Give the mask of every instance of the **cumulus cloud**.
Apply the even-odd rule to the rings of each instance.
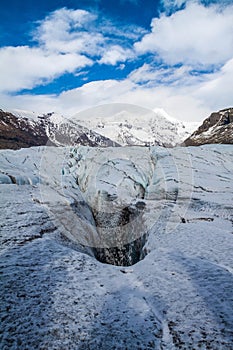
[[[193,121],[199,121],[205,118],[213,111],[231,105],[232,101],[232,86],[229,84],[233,77],[228,77],[233,65],[230,61],[225,68],[226,72],[223,76],[219,72],[219,75],[208,76],[204,82],[197,82],[189,86],[156,85],[148,87],[146,84],[139,84],[134,82],[129,78],[120,81],[114,80],[104,80],[87,83],[78,88],[64,92],[57,96],[53,95],[47,95],[43,96],[19,95],[13,98],[8,96],[2,96],[2,100],[13,108],[19,108],[32,110],[42,112],[54,111],[63,113],[65,116],[69,117],[82,110],[99,105],[109,103],[129,103],[152,109],[157,108],[162,108],[166,110],[168,114],[180,120]],[[224,101],[219,98],[219,88],[224,89],[225,97]]]
[[[6,91],[11,92],[23,89],[29,89],[39,84],[42,84],[51,80],[65,73],[69,73],[73,72],[78,68],[84,67],[92,64],[92,61],[86,57],[75,53],[71,54],[49,53],[39,48],[32,48],[25,46],[18,47],[6,47],[0,49],[0,69],[1,73],[0,78],[0,91]]]
[[[19,108],[32,110],[41,112],[55,111],[60,112],[69,117],[82,110],[102,104],[111,103],[127,103],[134,104],[152,109],[157,108],[162,108],[166,110],[168,114],[179,119],[189,121],[200,121],[209,115],[212,111],[221,109],[232,105],[233,87],[232,88],[233,72],[233,59],[231,59],[218,71],[200,76],[191,75],[190,67],[167,68],[168,73],[164,67],[155,72],[153,67],[148,64],[142,66],[133,72],[126,78],[120,81],[114,80],[103,80],[87,83],[78,88],[66,91],[57,96],[55,95],[42,95],[38,96],[26,95],[12,97],[5,95],[0,96],[3,103],[3,107],[9,105],[13,108]],[[164,83],[147,84],[146,74],[148,79],[156,79],[164,80]],[[166,83],[166,76],[175,78],[176,83]],[[188,84],[189,79],[193,80]],[[182,69],[186,70],[184,73]]]
[[[61,104],[68,106],[68,105],[72,106],[73,114],[76,113],[77,109],[84,109],[88,107],[92,107],[101,104],[115,102],[124,98],[129,92],[134,90],[135,84],[127,79],[121,81],[113,80],[104,80],[94,81],[86,84],[79,88],[73,89],[69,91],[64,92],[59,96],[59,100]]]
[[[168,12],[173,11],[175,9],[179,8],[183,5],[187,3],[190,0],[161,0],[161,4],[162,4],[164,10]]]
[[[153,53],[161,58],[167,63],[173,65],[178,63],[196,65],[218,65],[224,63],[233,56],[233,32],[232,28],[233,18],[233,6],[229,6],[221,10],[218,6],[212,6],[206,7],[195,2],[196,3],[188,3],[185,9],[176,12],[169,16],[163,15],[159,18],[153,18],[151,25],[151,32],[143,37],[141,41],[135,43],[135,48],[138,53]]]
[[[77,10],[62,8],[51,13],[43,20],[37,23],[37,26],[33,33],[33,38],[36,45],[32,46],[4,47],[0,49],[0,68],[1,72],[0,81],[1,91],[15,92],[24,89],[31,89],[40,84],[44,84],[66,73],[73,73],[77,77],[77,69],[83,68],[91,65],[95,62],[102,64],[115,65],[119,62],[124,62],[128,59],[133,57],[133,50],[129,48],[130,44],[141,36],[145,32],[139,27],[130,25],[127,31],[124,25],[121,29],[115,24],[104,18],[100,18],[94,13],[84,10]]]
[[[199,3],[203,5],[207,6],[215,4],[222,8],[224,7],[232,4],[232,0],[160,0],[161,5],[163,10],[168,14],[170,14],[180,9],[189,3]]]
[[[97,54],[97,46],[103,44],[103,37],[100,32],[93,36],[87,31],[89,24],[96,20],[96,15],[84,10],[71,10],[64,8],[52,13],[43,20],[37,24],[37,28],[34,32],[34,40],[38,45],[32,46],[4,47],[0,49],[0,69],[1,73],[0,80],[0,91],[16,92],[25,89],[31,89],[38,85],[47,83],[56,78],[66,73],[76,73],[77,69],[92,65],[94,61],[89,58],[91,52]]]
[[[227,106],[232,106],[233,88],[233,83],[232,85],[233,77],[233,57],[217,72],[208,76],[206,82],[200,85],[200,86],[193,95],[208,101],[207,102],[210,108],[215,108],[216,104],[222,108],[229,107]]]
[[[124,62],[128,59],[134,56],[134,55],[133,51],[129,49],[125,49],[122,47],[118,45],[112,45],[103,55],[99,61],[97,61],[101,64],[104,64],[115,65],[119,62]]]
[[[37,46],[3,47],[0,51],[0,79],[2,108],[19,108],[32,110],[42,113],[53,111],[60,112],[69,117],[83,109],[106,103],[130,103],[153,109],[158,108],[163,108],[171,115],[182,120],[199,120],[205,117],[212,111],[232,105],[233,55],[233,6],[221,9],[216,6],[205,7],[196,2],[186,0],[187,6],[169,16],[164,13],[158,18],[153,18],[151,30],[147,35],[140,27],[129,26],[121,28],[108,20],[100,18],[95,14],[82,10],[61,9],[52,13],[39,23],[34,35]],[[43,95],[19,94],[21,89],[30,89],[40,84],[44,84],[66,73],[72,73],[81,79],[86,79],[88,72],[87,67],[94,63],[118,66],[118,71],[125,68],[128,60],[134,61],[137,66],[128,76],[121,80],[100,80],[87,83],[80,87],[55,95],[51,94]],[[19,92],[15,97],[6,93],[15,91]],[[179,0],[174,0],[177,6],[181,6],[183,2]],[[146,63],[142,62],[146,56]]]
[[[63,8],[53,12],[37,24],[40,24],[34,32],[34,40],[38,41],[41,47],[45,48],[48,51],[52,51],[66,53],[85,53],[98,55],[101,48],[104,42],[104,38],[102,34],[96,30],[96,25],[97,15],[84,10],[74,10]]]
[[[190,66],[171,67],[157,66],[145,63],[140,67],[136,69],[129,74],[129,79],[136,83],[142,84],[146,84],[148,86],[162,85],[168,86],[166,85],[173,86],[185,86],[193,84],[198,81],[201,81],[203,78],[203,76],[195,75]]]
[[[101,104],[110,103],[130,103],[153,109],[156,108],[164,108],[170,115],[182,120],[191,121],[199,121],[205,118],[213,111],[232,105],[232,100],[233,90],[232,86],[233,72],[233,61],[231,60],[223,67],[221,72],[210,74],[201,79],[196,79],[191,85],[183,85],[182,83],[178,86],[169,84],[149,86],[146,84],[139,84],[128,78],[121,81],[111,80],[94,82],[86,84],[80,88],[62,93],[58,98],[60,107],[65,111],[69,110],[71,115],[83,109]],[[173,72],[174,76],[180,72]]]
[[[40,22],[38,27],[34,32],[34,40],[38,41],[42,47],[44,47],[49,51],[69,53],[73,52],[86,54],[97,57],[102,58],[107,61],[106,56],[108,54],[109,50],[113,52],[112,55],[118,53],[118,56],[122,55],[122,60],[124,60],[128,54],[131,55],[131,50],[128,49],[124,51],[126,43],[132,42],[142,36],[146,32],[141,27],[130,25],[131,26],[120,25],[98,15],[85,10],[74,10],[63,8],[53,12]],[[119,59],[116,60],[110,59],[110,62],[119,61]]]

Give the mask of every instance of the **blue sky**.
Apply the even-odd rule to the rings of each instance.
[[[233,105],[233,0],[214,1],[182,0],[120,0],[116,2],[105,0],[54,1],[2,0],[0,6],[1,16],[0,31],[0,108],[7,109],[18,108],[42,112],[55,111],[69,116],[79,111],[96,105],[114,102],[135,104],[152,109],[162,108],[172,116],[182,120],[201,120],[212,111]]]

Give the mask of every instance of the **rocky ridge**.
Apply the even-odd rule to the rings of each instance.
[[[2,110],[0,110],[0,149],[17,149],[31,147],[33,146],[46,145],[49,140],[45,130],[47,120],[46,116],[38,118],[38,121],[30,120],[30,123],[27,117],[21,118],[9,112],[5,112]]]
[[[227,108],[211,114],[209,117],[205,119],[203,123],[191,136],[184,141],[185,146],[197,146],[205,144],[233,144],[233,108]]]
[[[167,115],[164,111],[159,109],[152,111],[133,105],[128,105],[115,104],[108,106],[98,106],[92,109],[79,113],[71,118],[67,118],[56,113],[49,113],[40,115],[33,112],[18,110],[14,110],[7,112],[0,110],[0,149],[18,149],[28,147],[45,145],[64,146],[76,146],[81,145],[94,147],[139,146],[154,146],[173,147],[183,141],[196,127],[196,123],[185,123],[174,120]]]
[[[118,146],[118,144],[110,139],[99,134],[66,118],[54,113],[50,113],[39,115],[22,111],[16,112],[18,111],[6,112],[0,109],[0,149],[15,149],[26,148],[36,146],[50,145],[57,146],[82,145],[94,147],[100,146],[101,147]]]
[[[0,149],[17,149],[43,145],[64,146],[73,146],[108,147],[131,146],[154,146],[173,147],[181,144],[184,146],[197,146],[205,144],[233,144],[233,108],[227,108],[211,114],[195,132],[191,133],[198,123],[185,123],[174,120],[170,117],[162,110],[149,111],[140,107],[128,105],[114,105],[112,106],[101,106],[79,113],[71,118],[66,118],[56,113],[50,113],[39,115],[33,112],[14,110],[10,112],[6,112],[0,109]]]

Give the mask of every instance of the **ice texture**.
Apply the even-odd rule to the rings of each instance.
[[[192,349],[231,350],[233,342],[233,287],[233,234],[233,145],[207,145],[200,147],[165,149],[160,147],[144,148],[122,148],[122,153],[114,153],[113,149],[100,150],[81,147],[75,149],[65,148],[42,147],[13,151],[0,151],[0,172],[1,254],[0,265],[1,269],[0,292],[1,296],[0,348],[5,350],[44,349],[89,349],[93,350],[122,349]],[[145,231],[147,236],[142,249],[144,255],[139,262],[129,267],[106,264],[97,261],[92,249],[94,244],[101,243],[101,237],[106,227],[96,225],[95,208],[95,198],[98,202],[97,208],[110,205],[111,211],[115,203],[128,207],[132,206],[140,211],[125,227],[141,218],[141,229]],[[112,234],[116,227],[112,223]]]

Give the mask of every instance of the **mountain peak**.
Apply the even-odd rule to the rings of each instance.
[[[188,138],[184,142],[186,146],[196,146],[204,144],[213,144],[217,143],[226,144],[233,144],[233,108],[231,107],[212,113],[209,117],[205,119],[202,125]]]
[[[72,119],[78,123],[104,136],[109,138],[123,146],[130,145],[150,146],[157,145],[168,147],[172,147],[180,143],[192,133],[187,130],[186,125],[180,121],[172,120],[163,109],[150,110],[142,107],[125,104],[112,104],[95,107],[84,112],[77,113]],[[191,127],[191,131],[195,130],[196,125]]]

